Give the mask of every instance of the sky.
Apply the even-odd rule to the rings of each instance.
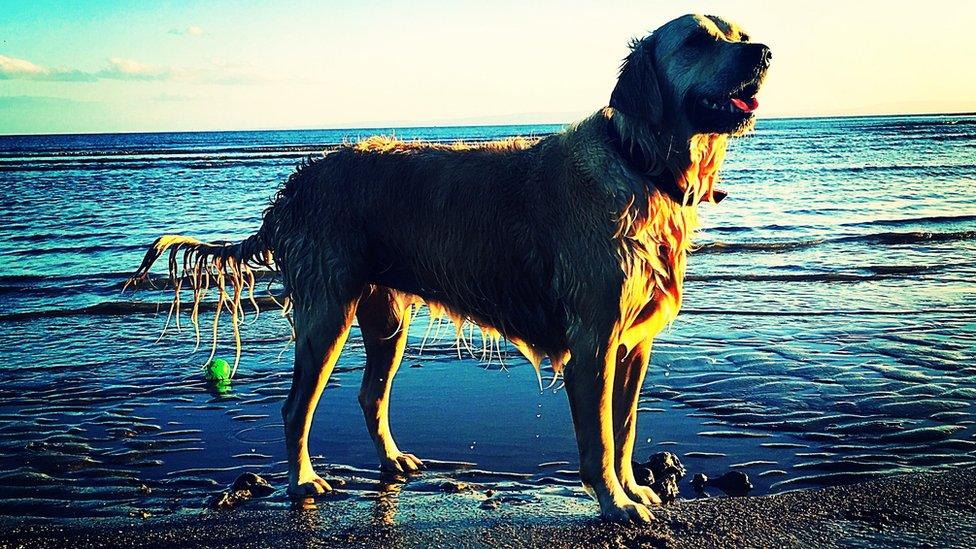
[[[628,42],[685,13],[712,13],[739,22],[755,40],[771,46],[774,56],[767,83],[760,95],[760,115],[770,117],[976,111],[976,50],[970,28],[976,20],[976,2],[839,0],[804,2],[744,0],[702,1],[429,1],[293,1],[257,2],[0,0],[0,134],[364,127],[569,122],[606,105]]]

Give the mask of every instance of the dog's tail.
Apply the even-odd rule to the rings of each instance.
[[[213,285],[217,291],[217,301],[213,323],[211,352],[207,362],[213,359],[216,351],[218,324],[222,309],[226,308],[232,319],[236,350],[232,376],[239,365],[241,353],[241,343],[239,325],[244,319],[244,311],[241,302],[245,292],[257,315],[259,308],[254,296],[255,268],[274,269],[272,248],[266,243],[263,227],[257,233],[237,243],[222,242],[206,243],[190,237],[175,235],[165,235],[158,238],[150,247],[137,270],[126,282],[123,291],[131,285],[152,284],[149,272],[154,263],[169,249],[168,271],[174,294],[161,339],[175,313],[177,330],[180,328],[180,297],[184,284],[188,283],[193,294],[192,309],[190,316],[196,334],[197,348],[200,343],[200,331],[198,318],[201,303]],[[288,304],[287,299],[281,306],[287,312]]]

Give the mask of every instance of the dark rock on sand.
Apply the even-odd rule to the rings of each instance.
[[[209,507],[213,509],[231,509],[251,499],[250,491],[225,491],[212,497],[209,503]]]
[[[686,474],[686,470],[676,455],[670,452],[660,452],[651,456],[648,462],[643,464],[634,463],[635,476],[638,483],[649,486],[659,495],[664,502],[670,502],[676,500],[679,495],[678,483]]]
[[[251,492],[252,497],[263,497],[272,494],[276,489],[262,477],[253,473],[244,473],[236,479],[232,487],[233,491],[246,490]]]
[[[731,496],[744,496],[754,488],[746,473],[736,470],[728,472],[717,478],[711,479],[706,475],[702,473],[695,474],[691,482],[692,486],[699,495],[706,495],[704,492],[705,487],[714,487]]]
[[[533,497],[528,495],[520,494],[498,494],[483,500],[480,506],[483,509],[491,510],[500,508],[503,504],[510,505],[523,505],[533,501]]]
[[[708,481],[708,485],[720,489],[725,493],[732,496],[743,496],[753,489],[753,485],[745,472],[734,470],[724,474],[719,478]]]
[[[457,481],[450,480],[442,483],[441,486],[441,490],[446,493],[459,493],[469,491],[471,490],[471,486],[466,483]]]
[[[212,497],[209,506],[214,509],[227,509],[236,507],[256,497],[261,497],[269,495],[275,491],[274,487],[263,478],[253,473],[244,473],[237,478],[229,491],[225,491]]]
[[[652,455],[648,463],[656,478],[660,481],[659,477],[668,476],[675,476],[679,479],[685,476],[687,472],[677,455],[670,452],[660,452]]]
[[[649,463],[640,463],[632,460],[632,466],[636,480],[640,485],[651,486],[655,481],[653,472],[650,468]]]

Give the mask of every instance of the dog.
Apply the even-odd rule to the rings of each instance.
[[[547,356],[554,371],[563,376],[578,445],[580,478],[607,520],[642,523],[652,519],[648,508],[662,501],[649,487],[638,484],[631,466],[638,399],[655,335],[676,317],[681,305],[686,258],[697,223],[697,204],[720,201],[725,194],[714,187],[729,138],[752,129],[758,94],[772,57],[768,46],[753,42],[739,26],[716,16],[686,15],[633,42],[606,107],[560,132],[535,141],[516,139],[477,146],[424,144],[377,138],[342,147],[298,168],[273,198],[258,232],[238,243],[205,243],[184,236],[162,236],[151,247],[130,282],[144,282],[153,263],[167,251],[177,307],[182,284],[189,283],[194,293],[192,318],[195,326],[202,298],[212,284],[218,291],[214,338],[221,309],[228,309],[237,335],[243,294],[253,294],[254,269],[261,266],[279,271],[288,310],[293,316],[295,351],[293,382],[283,409],[290,495],[313,496],[333,489],[313,469],[309,456],[309,430],[315,408],[356,317],[365,343],[366,363],[359,399],[382,469],[409,474],[423,467],[418,457],[400,450],[389,430],[390,387],[403,355],[414,306],[424,302],[437,315],[479,325],[485,333],[511,341],[537,368]]]

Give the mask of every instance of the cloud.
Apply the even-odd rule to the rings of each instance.
[[[36,80],[59,81],[85,81],[89,82],[97,80],[96,76],[79,70],[63,68],[49,68],[40,66],[26,60],[0,55],[0,80]]]
[[[189,36],[198,37],[202,36],[206,34],[205,30],[201,26],[192,25],[182,29],[172,29],[168,31],[168,34],[177,35],[182,35]]]
[[[109,59],[104,67],[95,71],[85,71],[69,68],[51,68],[38,65],[27,60],[0,55],[0,80],[28,80],[90,82],[101,80],[142,81],[170,81],[201,84],[235,85],[262,82],[268,79],[260,75],[214,64],[208,67],[197,67],[193,68],[158,66],[130,59],[115,57]]]
[[[162,80],[169,80],[174,79],[174,71],[171,69],[145,64],[131,59],[115,58],[110,58],[108,67],[95,73],[100,78],[120,80],[139,80],[143,81]]]

